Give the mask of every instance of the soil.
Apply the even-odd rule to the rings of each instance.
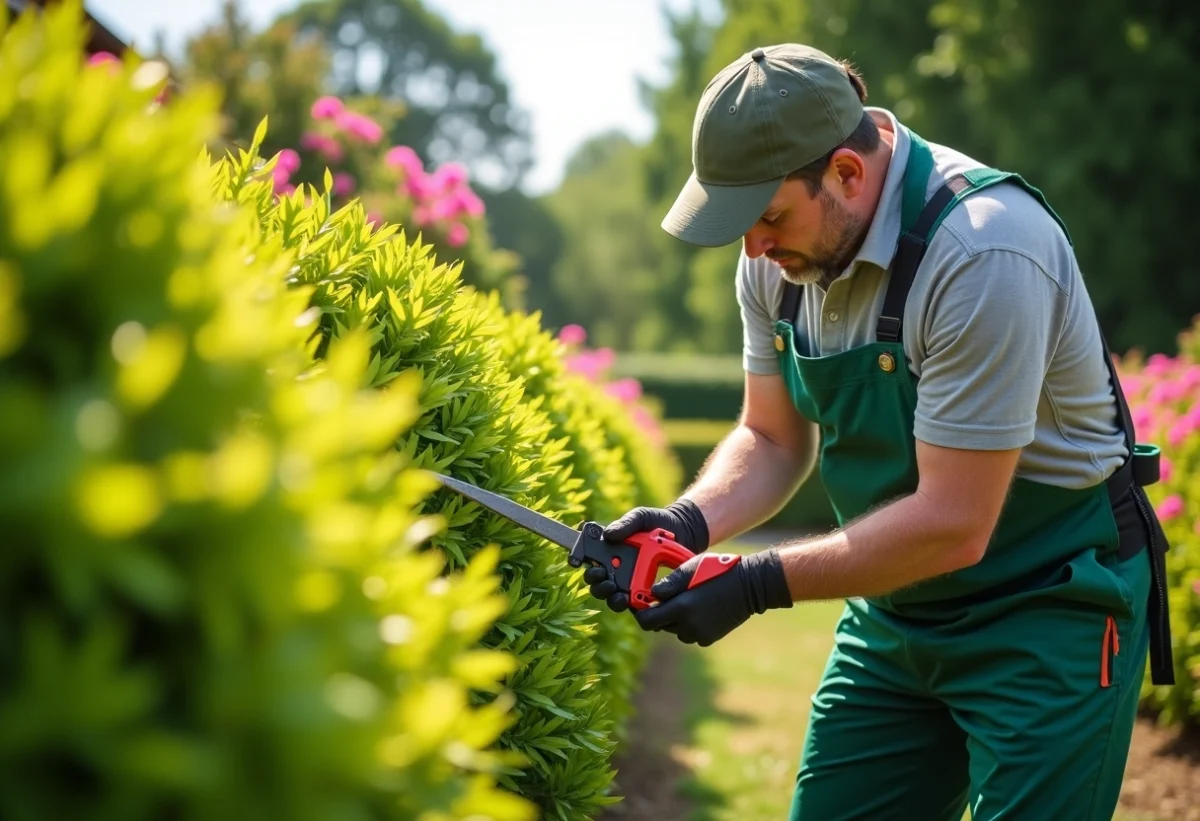
[[[687,818],[691,810],[690,802],[678,793],[676,787],[687,774],[687,767],[675,757],[674,750],[688,743],[688,731],[680,693],[685,692],[680,674],[680,646],[674,642],[655,642],[651,656],[644,668],[645,674],[633,702],[634,713],[624,751],[615,761],[614,793],[624,799],[596,816],[595,821],[668,821]]]
[[[683,692],[680,674],[680,651],[673,642],[656,643],[634,703],[635,712],[624,751],[616,760],[615,793],[624,799],[597,816],[595,821],[675,821],[689,817],[692,804],[676,790],[688,771],[680,751],[688,744],[687,725],[679,694]],[[1148,821],[1200,821],[1200,730],[1186,733],[1159,727],[1148,717],[1140,717],[1135,727],[1120,800],[1120,808]]]
[[[1158,821],[1200,821],[1200,731],[1186,734],[1156,726],[1150,718],[1141,718],[1135,728],[1120,801],[1120,808],[1145,815]]]

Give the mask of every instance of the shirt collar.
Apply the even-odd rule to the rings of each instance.
[[[886,270],[890,265],[897,249],[902,211],[903,183],[911,142],[907,133],[900,125],[896,117],[889,110],[873,107],[865,107],[867,111],[881,128],[889,130],[894,136],[893,149],[881,194],[873,219],[860,249],[848,270],[853,272],[860,262],[870,263]]]

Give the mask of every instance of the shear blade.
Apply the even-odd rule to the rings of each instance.
[[[444,485],[469,499],[550,541],[570,551],[580,537],[580,532],[547,516],[500,495],[452,478],[436,473],[432,474]]]

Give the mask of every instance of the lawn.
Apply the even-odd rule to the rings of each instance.
[[[689,821],[781,821],[787,817],[795,771],[808,717],[809,699],[818,683],[832,640],[832,629],[843,607],[841,602],[802,605],[754,618],[738,629],[735,640],[726,640],[704,649],[688,647],[679,652],[678,682],[685,706],[682,736],[670,753],[682,765],[678,787],[691,805]],[[1151,817],[1117,813],[1114,821],[1156,821]]]

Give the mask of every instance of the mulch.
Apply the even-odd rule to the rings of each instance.
[[[614,763],[617,771],[615,792],[624,799],[597,816],[596,821],[674,821],[690,817],[691,803],[676,787],[687,775],[687,769],[671,751],[688,743],[678,646],[671,642],[657,643],[636,697],[628,742]],[[1200,821],[1200,731],[1185,732],[1159,727],[1148,717],[1140,717],[1134,731],[1119,807],[1157,821]]]

